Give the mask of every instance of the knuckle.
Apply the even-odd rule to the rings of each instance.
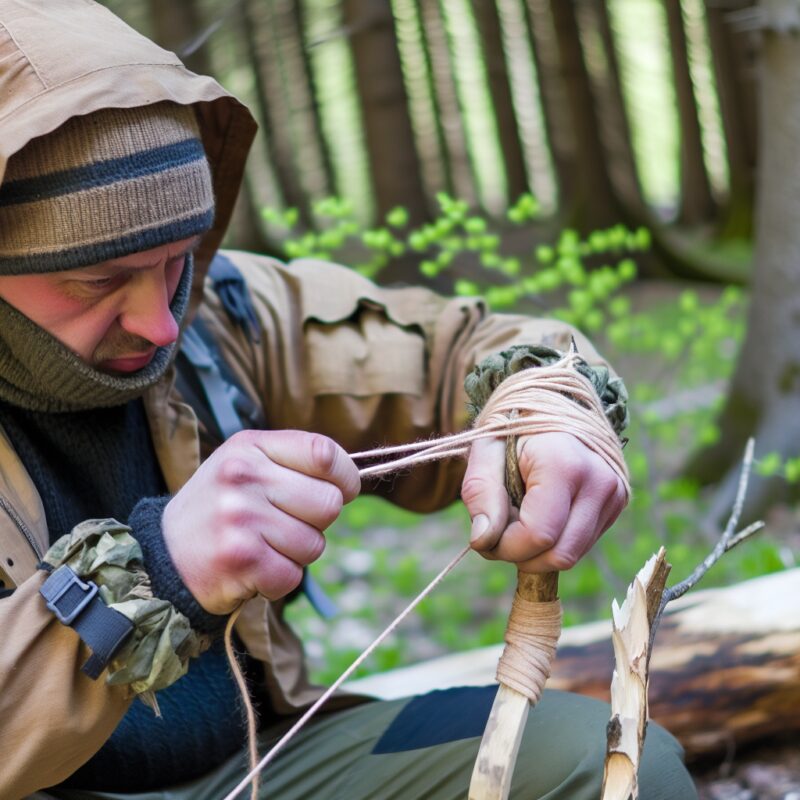
[[[609,468],[601,473],[597,478],[598,488],[602,496],[607,500],[615,500],[621,497],[622,487],[619,479]]]
[[[229,535],[222,539],[219,544],[216,556],[216,567],[222,574],[239,575],[248,570],[255,560],[253,549],[245,536]]]
[[[590,471],[590,461],[578,453],[571,450],[570,451],[561,453],[559,457],[559,467],[566,480],[574,484],[580,484],[588,475]]]
[[[540,525],[529,533],[530,544],[540,552],[544,552],[554,547],[558,539],[558,535],[547,527]]]
[[[218,467],[217,476],[219,481],[223,484],[234,486],[240,486],[249,482],[252,480],[252,470],[251,466],[247,460],[241,457],[234,455],[229,455],[222,460]]]
[[[481,496],[486,493],[489,488],[489,483],[486,478],[478,474],[468,474],[463,481],[461,488],[461,493],[463,501],[469,505]]]

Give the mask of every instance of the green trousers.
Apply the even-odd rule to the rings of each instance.
[[[374,702],[322,716],[303,729],[262,775],[261,797],[287,800],[465,800],[480,737],[475,731],[485,721],[492,690],[465,688],[408,699]],[[557,691],[548,691],[530,715],[516,764],[510,797],[516,800],[598,800],[600,795],[609,707],[598,701]],[[674,738],[656,724],[649,724],[640,776],[640,800],[697,800],[695,787],[681,760],[682,750]],[[248,773],[245,756],[240,754],[200,780],[160,791],[130,794],[65,791],[35,796],[63,800],[220,800]],[[260,752],[265,753],[279,733],[269,729],[261,733]],[[249,799],[249,788],[238,796]]]

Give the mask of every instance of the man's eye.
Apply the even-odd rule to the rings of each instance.
[[[112,278],[108,277],[103,277],[101,278],[87,279],[82,282],[89,288],[98,289],[106,288],[112,284]]]
[[[87,277],[74,280],[72,284],[74,292],[78,295],[86,297],[92,297],[114,289],[120,282],[120,276],[99,276],[97,277]]]

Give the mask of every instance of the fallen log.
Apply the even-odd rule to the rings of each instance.
[[[793,569],[718,589],[695,590],[667,606],[655,641],[650,668],[650,717],[670,730],[686,749],[688,759],[722,752],[773,734],[800,731],[800,569]],[[421,664],[351,682],[345,688],[387,698],[461,685],[491,684],[501,645],[438,658]],[[564,629],[548,687],[572,691],[607,700],[614,663],[610,620]]]

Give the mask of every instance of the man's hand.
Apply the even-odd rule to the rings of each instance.
[[[520,570],[528,572],[549,572],[569,569],[588,552],[603,532],[611,526],[626,504],[626,493],[622,481],[605,461],[569,433],[546,433],[519,438],[517,446],[519,469],[527,490],[519,512],[512,507],[505,489],[505,441],[501,439],[479,440],[473,444],[461,494],[472,519],[472,547],[487,558],[515,562]]]
[[[326,543],[322,533],[338,516],[344,503],[351,501],[359,492],[360,482],[357,469],[345,451],[326,436],[298,431],[245,431],[235,435],[217,449],[167,505],[162,519],[166,545],[181,577],[198,602],[212,614],[230,613],[241,601],[259,593],[273,601],[289,593],[301,583],[303,567],[320,557]]]

